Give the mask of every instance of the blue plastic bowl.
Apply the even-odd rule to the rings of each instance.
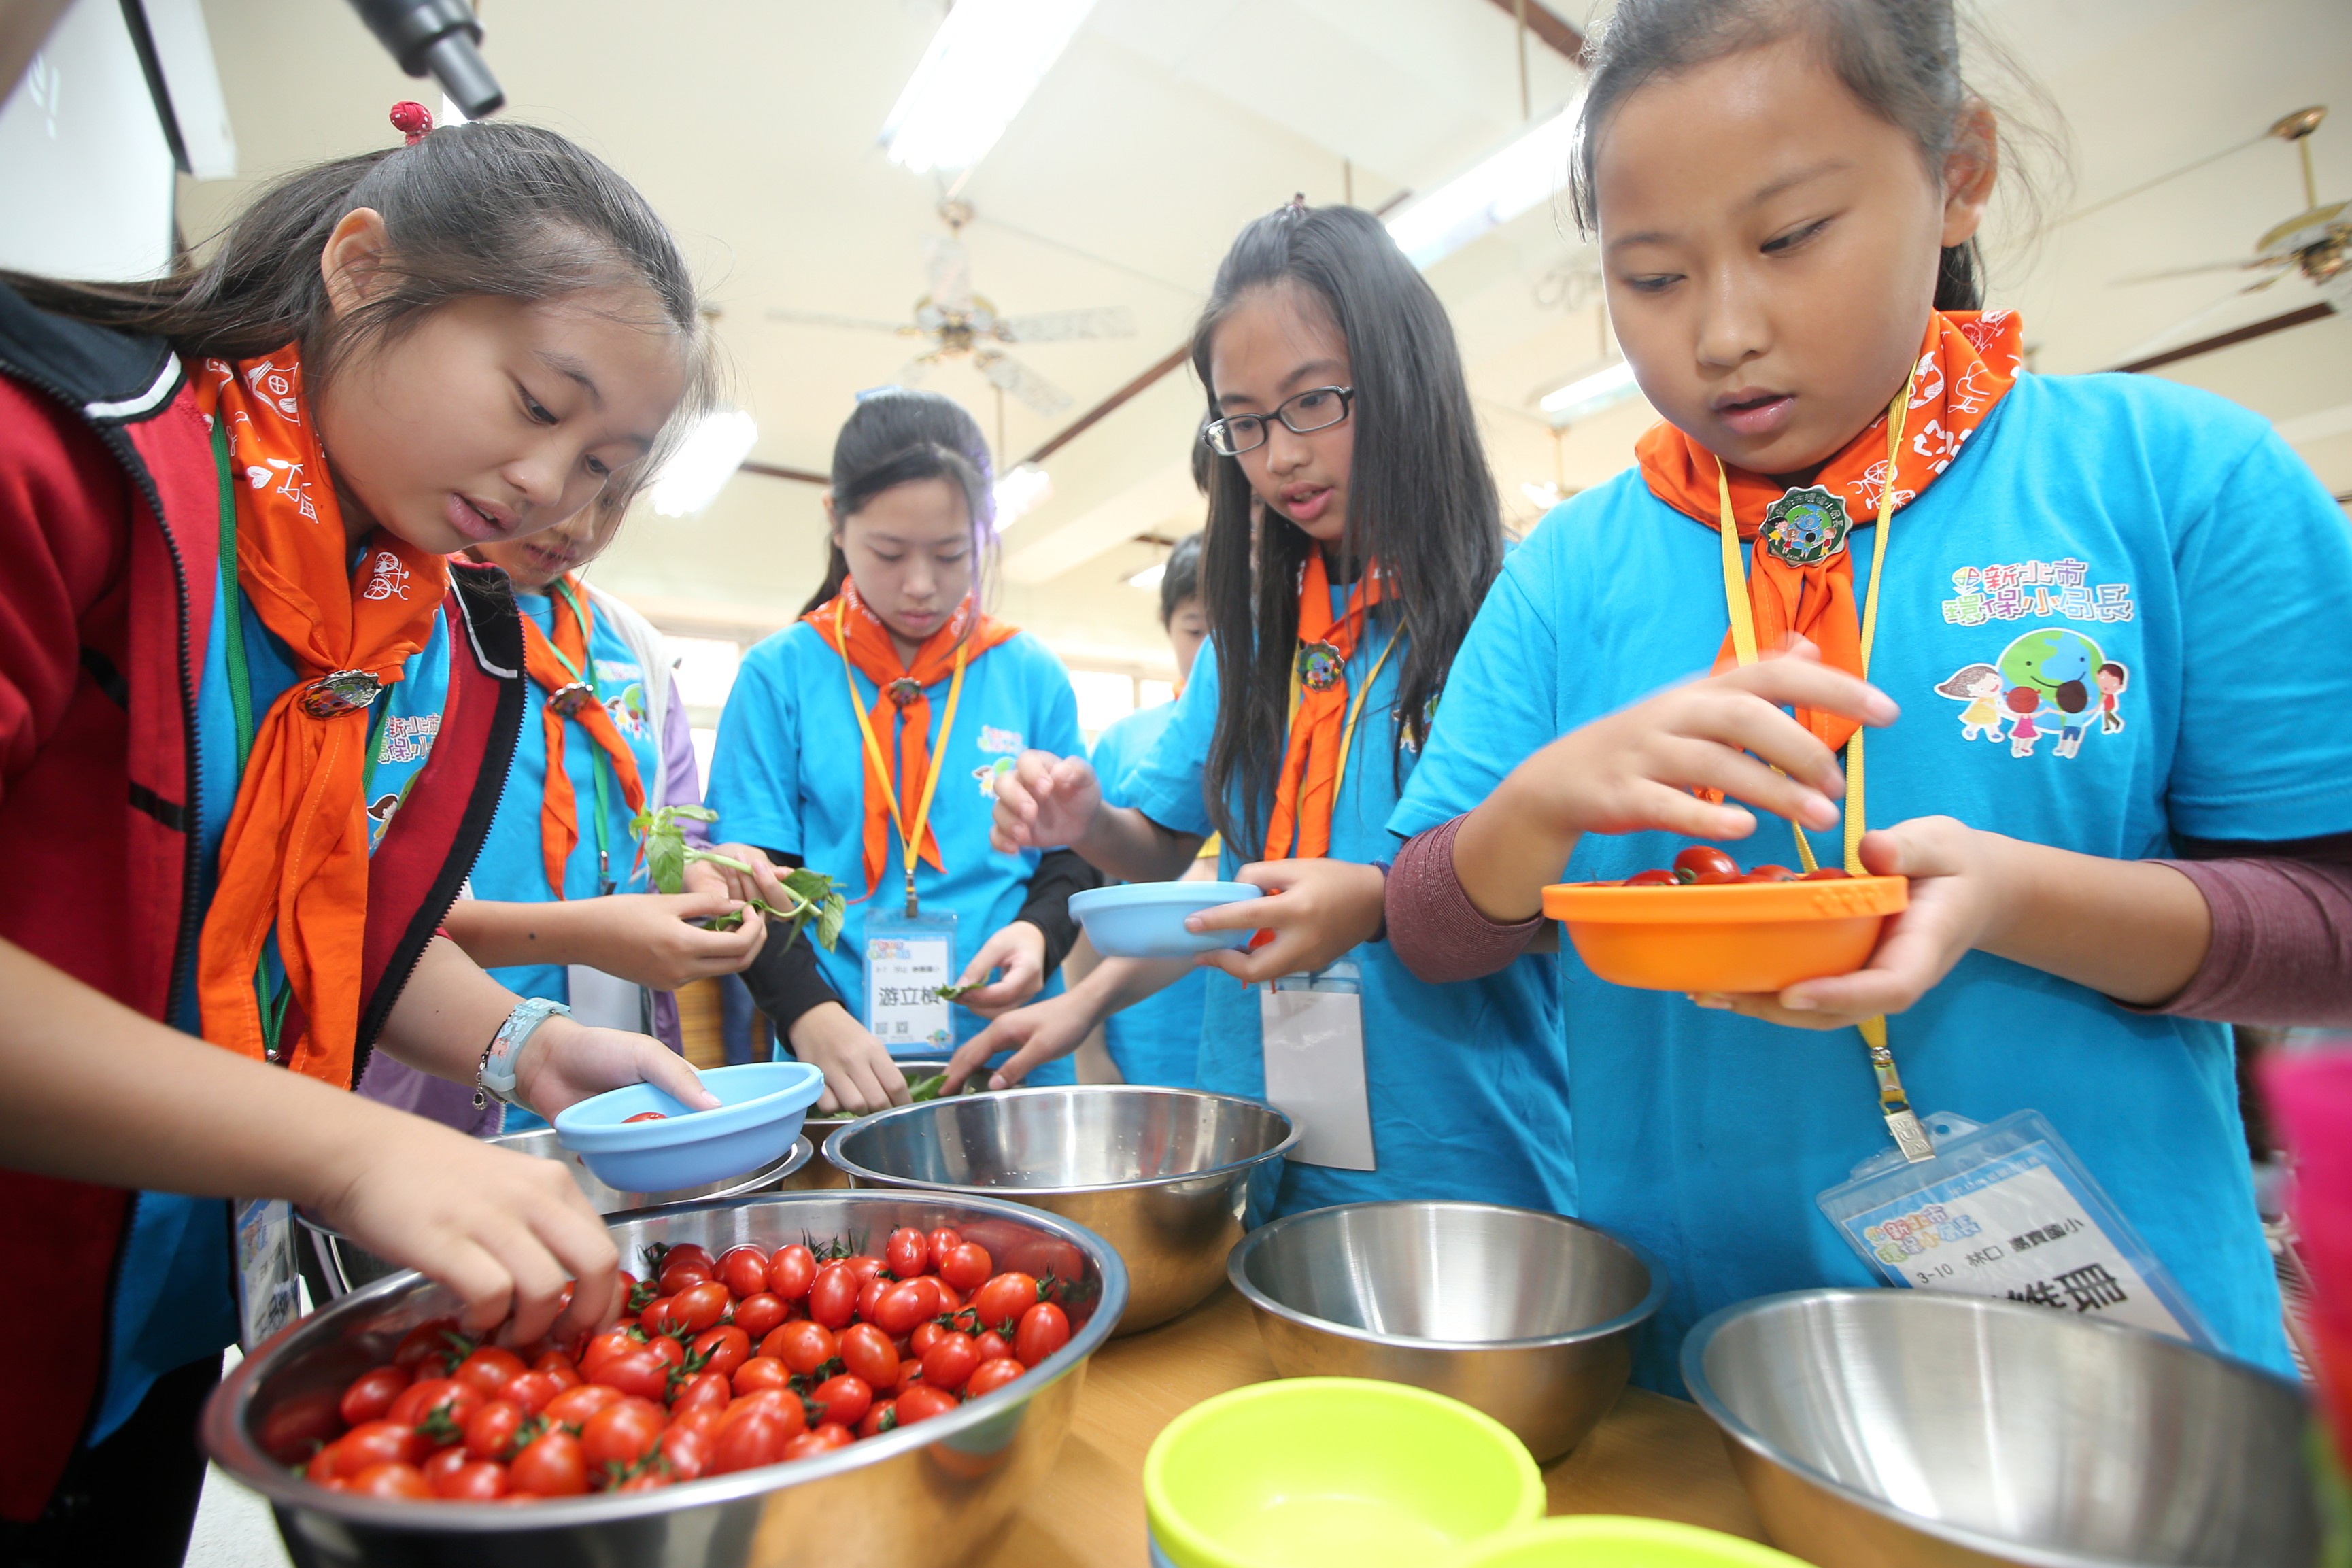
[[[723,1103],[717,1109],[692,1112],[666,1092],[643,1082],[592,1098],[563,1110],[553,1121],[558,1141],[565,1149],[579,1154],[600,1181],[622,1191],[661,1192],[718,1182],[780,1159],[798,1137],[806,1111],[824,1093],[824,1073],[813,1065],[793,1061],[772,1061],[717,1068],[699,1074],[704,1086]],[[661,1111],[667,1120],[626,1124],[626,1118],[649,1110]]]
[[[1070,912],[1079,920],[1092,945],[1104,956],[1159,959],[1186,957],[1220,950],[1244,948],[1255,932],[1249,930],[1192,933],[1182,924],[1187,916],[1201,910],[1262,897],[1262,890],[1254,885],[1219,881],[1171,881],[1118,885],[1076,893],[1067,900]]]

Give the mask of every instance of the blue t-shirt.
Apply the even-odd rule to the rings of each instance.
[[[238,1329],[229,1205],[224,1200],[143,1191],[135,1194],[123,1256],[153,1262],[121,1270],[115,1291],[106,1378],[88,1441],[100,1442],[132,1415],[156,1377],[235,1343]],[[377,701],[372,717],[366,778],[372,853],[431,752],[446,703],[452,647],[445,615],[436,615],[431,637]],[[226,663],[226,598],[216,594],[198,694],[197,753],[198,908],[208,907],[217,882],[219,852],[240,783],[236,720]],[[289,653],[247,600],[240,599],[252,717],[257,727],[296,675]],[[181,1005],[172,1023],[188,1035],[201,1035],[192,953],[176,986]],[[265,961],[280,984],[273,941]]]
[[[2352,537],[2308,468],[2254,416],[2206,394],[2146,376],[2025,377],[1921,497],[1896,514],[1881,585],[1872,680],[1904,706],[1901,720],[1867,741],[1867,821],[1882,826],[1943,813],[1980,829],[2107,858],[2162,857],[2179,837],[2274,842],[2352,831],[2352,667],[2341,651],[2344,606],[2352,603]],[[1638,1379],[1671,1391],[1680,1341],[1696,1319],[1723,1305],[1783,1289],[1879,1282],[1814,1206],[1815,1195],[1889,1145],[1858,1034],[1788,1029],[1599,981],[1570,953],[1562,961],[1563,1012],[1578,1118],[1584,1217],[1644,1246],[1665,1262],[1672,1292],[1640,1355]],[[2225,1026],[2129,1013],[2080,984],[1975,952],[1915,1007],[1889,1021],[1890,1044],[1915,1108],[1987,1121],[2028,1107],[2046,1114],[2232,1352],[2284,1372],[2289,1367],[2271,1260],[2258,1225]],[[1429,751],[1391,825],[1416,834],[1480,804],[1514,765],[1554,738],[1708,668],[1727,633],[1717,534],[1658,501],[1631,470],[1554,510],[1505,569],[1457,658]],[[1680,841],[1645,833],[1581,840],[1563,879],[1614,879],[1669,861]],[[1751,842],[1725,846],[1744,863],[1791,859],[1789,826],[1766,817]],[[1852,536],[1856,584],[1865,583],[1877,531],[1864,517]]]
[[[1208,971],[1194,970],[1171,985],[1104,1020],[1106,1045],[1122,1078],[1129,1083],[1189,1089],[1196,1084]],[[1130,805],[1122,787],[1130,769],[1151,751],[1172,721],[1177,706],[1171,701],[1137,711],[1113,723],[1097,739],[1090,759],[1108,805]]]
[[[545,868],[541,829],[547,765],[543,694],[535,681],[526,681],[526,710],[500,802],[469,879],[472,894],[482,900],[530,903],[553,900]],[[651,890],[630,825],[633,816],[608,757],[576,718],[565,725],[564,766],[572,783],[579,836],[565,867],[565,899],[593,898],[602,890],[596,827],[596,774],[603,773],[606,798],[605,849],[614,892],[636,893]],[[609,617],[595,618],[589,648],[596,693],[634,756],[646,798],[658,800],[664,771],[662,739],[650,723],[646,689],[649,679],[668,679],[667,671],[646,672]],[[562,963],[501,967],[488,973],[519,995],[570,1002],[567,970]],[[552,636],[556,603],[550,595],[516,595],[521,612]]]
[[[1360,967],[1365,1067],[1376,1169],[1367,1173],[1286,1162],[1275,1215],[1347,1202],[1410,1197],[1479,1200],[1573,1214],[1577,1196],[1564,1055],[1559,1038],[1556,961],[1529,955],[1475,983],[1433,986],[1417,980],[1382,941],[1361,944],[1348,955]],[[1418,759],[1399,742],[1395,708],[1402,643],[1380,668],[1353,736],[1331,819],[1330,858],[1360,863],[1391,859],[1400,843],[1386,826],[1402,778],[1409,778]],[[1164,827],[1205,837],[1212,829],[1202,784],[1221,687],[1213,647],[1203,647],[1161,740],[1118,786],[1134,806]],[[1220,972],[1207,971],[1198,1087],[1220,1092],[1263,1098],[1265,1083],[1259,994]],[[1350,693],[1360,692],[1395,625],[1376,608],[1345,668]],[[1229,840],[1220,858],[1228,879],[1242,864]],[[1334,590],[1334,614],[1345,610],[1345,590]]]
[[[870,910],[900,908],[906,860],[893,826],[878,895],[866,886],[863,848],[866,760],[856,711],[871,710],[877,688],[845,664],[812,626],[797,622],[747,653],[721,717],[706,800],[719,815],[713,837],[799,855],[852,900],[835,950],[817,952],[820,972],[853,1016],[866,1016],[866,921]],[[1082,750],[1074,691],[1061,662],[1034,637],[1021,632],[968,662],[953,734],[940,752],[939,727],[945,720],[949,678],[926,689],[933,725],[928,740],[940,773],[929,819],[945,870],[919,863],[916,885],[923,911],[956,915],[956,973],[989,937],[1018,917],[1040,857],[1034,851],[1003,854],[990,845],[994,779],[1029,748],[1066,754]],[[958,1044],[979,1032],[986,1021],[958,1005],[950,1010]],[[1030,1077],[1034,1083],[1072,1082],[1075,1071],[1066,1058]],[[898,757],[897,736],[877,731],[886,758]],[[1049,977],[1044,994],[1058,990],[1059,975]],[[855,681],[858,710],[851,707],[848,682]]]

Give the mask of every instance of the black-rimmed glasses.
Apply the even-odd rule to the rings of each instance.
[[[1265,444],[1269,419],[1276,419],[1294,434],[1308,434],[1338,425],[1349,417],[1354,394],[1353,387],[1334,385],[1307,389],[1282,402],[1270,416],[1241,415],[1213,419],[1204,428],[1203,438],[1212,450],[1223,457],[1235,457]]]

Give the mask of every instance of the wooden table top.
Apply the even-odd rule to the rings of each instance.
[[[1170,1419],[1207,1397],[1276,1375],[1246,1303],[1226,1285],[1205,1303],[1172,1323],[1109,1344],[1091,1359],[1073,1425],[1051,1477],[1009,1521],[992,1552],[977,1561],[992,1568],[1139,1568],[1148,1560],[1141,1468],[1150,1445]],[[1735,1476],[1716,1429],[1694,1405],[1631,1388],[1580,1447],[1545,1470],[1549,1513],[1634,1513],[1681,1521],[1761,1541],[1762,1527]]]

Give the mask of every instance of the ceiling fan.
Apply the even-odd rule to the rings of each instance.
[[[2299,153],[2306,209],[2274,225],[2255,242],[2253,258],[2135,275],[2116,279],[2116,284],[2134,284],[2220,272],[2261,270],[2268,274],[2236,292],[2243,294],[2263,291],[2290,275],[2300,274],[2333,298],[2352,305],[2352,200],[2323,205],[2318,198],[2309,140],[2326,116],[2326,106],[2312,106],[2291,112],[2274,122],[2263,135],[2294,143]]]
[[[926,243],[929,291],[915,302],[909,321],[898,322],[776,307],[767,310],[768,319],[782,322],[887,333],[925,340],[930,346],[899,369],[899,382],[914,385],[933,367],[965,355],[988,384],[1043,416],[1055,415],[1071,404],[1070,396],[1004,350],[1004,346],[1133,336],[1136,329],[1130,311],[1122,307],[1007,315],[972,289],[971,259],[960,234],[974,215],[970,204],[950,198],[937,208],[950,233]]]

